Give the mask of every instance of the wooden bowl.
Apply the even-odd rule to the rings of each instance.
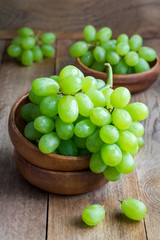
[[[129,89],[131,93],[134,93],[142,91],[146,89],[152,85],[157,79],[159,75],[160,69],[160,60],[158,56],[154,62],[150,63],[151,69],[142,73],[126,74],[113,74],[113,78],[114,84],[113,88],[116,88],[121,86],[125,87]],[[76,61],[76,67],[80,69],[84,74],[86,76],[92,76],[98,79],[101,79],[105,81],[106,82],[107,77],[107,73],[97,71],[87,67],[80,61],[80,58],[77,58]]]
[[[41,153],[39,149],[33,144],[24,137],[24,128],[26,123],[21,116],[21,110],[24,105],[29,102],[28,95],[28,93],[26,93],[15,102],[17,103],[14,104],[10,113],[9,120],[9,126],[8,124],[9,133],[11,140],[16,150],[24,159],[38,167],[45,169],[60,171],[77,171],[89,168],[89,164],[90,156],[79,156],[75,157],[69,156],[64,156],[56,154],[45,154]]]
[[[27,161],[15,151],[15,161],[18,169],[22,176],[29,182],[35,186],[41,189],[52,193],[68,195],[73,194],[80,194],[92,191],[98,188],[99,188],[108,182],[108,181],[104,176],[103,174],[96,174],[92,172],[89,170],[80,171],[76,172],[61,172],[48,170],[37,167]]]

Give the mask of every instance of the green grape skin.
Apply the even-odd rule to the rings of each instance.
[[[46,116],[41,116],[37,117],[34,121],[34,128],[41,133],[46,134],[52,132],[54,129],[54,121],[50,118]]]
[[[105,211],[103,207],[103,206],[96,204],[97,205],[93,205],[89,206],[83,210],[82,215],[83,222],[89,226],[94,226],[98,224],[104,219],[105,215]]]
[[[84,78],[84,75],[83,74],[79,69],[72,65],[69,65],[65,67],[60,71],[59,78],[59,83],[63,78],[73,75],[71,76],[75,76],[79,77]]]
[[[102,107],[97,107],[93,109],[90,114],[90,119],[92,123],[98,126],[104,126],[106,124],[110,124],[112,121],[112,116],[108,110]]]
[[[74,122],[77,118],[79,113],[78,104],[76,100],[73,96],[63,96],[60,100],[58,106],[58,111],[59,117],[60,117],[62,121],[69,123]]]
[[[75,96],[75,98],[78,104],[79,109],[79,113],[83,116],[85,117],[89,117],[90,115],[91,110],[95,107],[94,106],[92,102],[88,96],[82,93],[77,93]]]
[[[106,105],[107,109],[113,109],[113,107],[110,102],[110,97],[113,91],[113,89],[108,87],[107,85],[106,88],[105,86],[102,90],[101,88],[101,91],[105,97],[106,99]]]
[[[105,171],[106,167],[107,167],[103,161],[99,152],[97,153],[93,153],[90,159],[90,161],[89,166],[91,171],[95,173],[101,173]]]
[[[80,59],[83,64],[88,67],[90,67],[92,64],[94,60],[93,54],[89,51],[86,51],[84,55],[83,56],[82,55]]]
[[[139,62],[137,64],[134,68],[136,73],[139,73],[147,71],[150,69],[150,66],[146,60],[142,58],[139,58]]]
[[[42,134],[35,129],[34,126],[34,122],[32,121],[30,122],[25,126],[24,130],[24,134],[26,138],[33,141],[41,138]]]
[[[140,35],[136,34],[134,35],[130,38],[129,43],[131,50],[137,52],[142,45],[143,41],[142,37]]]
[[[50,132],[52,133],[44,134],[40,139],[38,145],[39,148],[42,153],[47,154],[54,152],[58,147],[60,143],[60,139],[59,138],[55,132]]]
[[[59,91],[59,84],[54,80],[50,78],[39,78],[35,79],[32,83],[32,89],[35,95],[36,94],[38,96],[43,97],[58,93]]]
[[[130,132],[126,130],[120,130],[119,133],[119,138],[116,143],[118,144],[121,149],[127,152],[131,152],[135,150],[136,149],[138,145],[138,141],[134,134],[133,134]]]
[[[31,28],[27,27],[23,27],[25,28],[20,28],[18,31],[18,35],[21,37],[27,37],[35,35],[34,34],[34,32]]]
[[[139,221],[143,219],[145,217],[147,210],[147,209],[144,203],[136,199],[131,198],[123,200],[121,204],[121,208],[124,214],[129,218],[133,220]]]
[[[117,44],[116,47],[116,51],[120,56],[124,56],[129,52],[130,48],[128,44],[129,43],[123,42],[121,42]]]
[[[40,104],[44,97],[36,96],[38,95],[34,94],[33,90],[31,89],[29,93],[29,97],[30,101],[36,104]]]
[[[128,111],[132,118],[132,121],[141,121],[147,118],[149,113],[148,107],[144,104],[139,102],[133,102],[135,103],[131,103],[127,105],[124,109],[127,111]]]
[[[117,38],[117,44],[121,42],[126,42],[127,44],[129,40],[128,35],[124,34],[120,34]]]
[[[50,32],[49,33],[45,33],[41,35],[40,39],[42,43],[42,44],[47,45],[49,45],[53,43],[56,39],[56,37],[54,33]]]
[[[57,115],[58,111],[58,103],[61,97],[59,95],[55,94],[53,95],[51,95],[46,97],[41,101],[40,106],[40,110],[42,113],[42,114],[47,116],[51,118],[53,118]]]
[[[103,173],[107,180],[114,182],[120,180],[120,179],[122,175],[122,174],[117,171],[115,167],[113,167],[107,166],[107,167]]]
[[[127,88],[123,87],[119,87],[115,89],[112,93],[110,97],[110,103],[111,103],[113,107],[118,108],[122,108],[126,106],[129,102],[131,98],[131,96],[130,92]]]
[[[100,46],[107,50],[108,51],[115,51],[116,47],[116,41],[117,43],[116,39],[111,39],[113,40],[109,40],[105,42],[100,42]]]
[[[135,73],[135,71],[134,67],[128,67],[128,69],[127,74],[131,74]]]
[[[73,140],[76,145],[79,149],[86,149],[86,142],[87,138],[80,138],[75,135],[74,134]]]
[[[21,37],[18,37],[14,38],[11,42],[11,46],[12,44],[15,45],[13,44],[20,45],[21,45],[22,38]]]
[[[24,49],[28,50],[32,49],[35,45],[35,38],[33,37],[24,37],[26,38],[22,38],[21,44]]]
[[[119,60],[118,64],[113,66],[113,70],[114,74],[126,74],[128,70],[128,66],[125,62],[124,59],[120,59],[120,62]]]
[[[118,140],[119,136],[119,132],[117,128],[115,126],[111,125],[104,125],[100,130],[100,137],[104,143],[111,144],[115,143]]]
[[[21,59],[21,63],[25,66],[30,66],[33,62],[33,52],[30,50],[24,50],[22,53]]]
[[[101,156],[104,162],[107,166],[109,166],[113,167],[119,164],[122,158],[122,153],[120,147],[116,144],[111,144],[111,145],[104,143],[101,149]]]
[[[26,104],[22,107],[21,114],[23,119],[27,122],[29,122],[33,120],[32,116],[31,115],[32,110],[34,105],[32,103],[28,103]]]
[[[120,163],[115,167],[117,171],[123,174],[127,174],[133,171],[135,167],[135,163],[133,158],[131,154],[128,152],[122,151],[122,159]]]
[[[56,132],[59,138],[63,140],[67,140],[73,137],[74,133],[74,124],[72,123],[66,123],[62,121],[58,116],[55,121],[55,126]]]
[[[42,54],[43,52],[44,57],[51,58],[53,55],[54,57],[55,51],[55,50],[52,46],[48,45],[42,45],[41,48]]]
[[[112,65],[114,65],[118,64],[118,63],[120,59],[119,55],[114,51],[107,51],[106,56],[106,61]]]
[[[96,79],[97,83],[97,89],[99,90],[105,87],[105,82],[104,81],[100,79]]]
[[[83,116],[80,114],[79,114],[77,118],[74,122],[74,125],[76,125],[79,121],[87,119],[87,118]]]
[[[96,61],[100,63],[104,63],[106,58],[106,51],[103,47],[97,46],[96,46],[93,51],[93,55]]]
[[[130,152],[128,153],[130,153],[132,157],[136,155],[137,155],[137,154],[139,151],[139,146],[136,146],[138,147],[134,150]]]
[[[99,133],[99,129],[95,129],[95,131],[87,138],[86,142],[86,146],[89,151],[89,152],[94,153],[95,153],[99,152],[103,144],[103,142],[100,137]]]
[[[91,69],[102,72],[104,72],[106,68],[105,69],[105,65],[103,63],[99,63],[96,61],[95,60],[91,66]]]
[[[21,55],[22,51],[22,49],[19,45],[15,44],[11,44],[7,49],[7,52],[10,57],[17,57]]]
[[[68,76],[62,79],[61,80],[59,84],[60,86],[60,88],[63,94],[74,94],[78,92],[80,90],[81,90],[83,83],[81,78],[76,76],[71,76],[73,75],[69,76]]]
[[[89,156],[90,154],[90,153],[87,148],[83,148],[85,149],[78,149],[78,156]]]
[[[96,128],[96,127],[89,119],[85,119],[81,121],[76,124],[74,130],[75,135],[81,138],[84,138],[89,136],[93,133]]]
[[[33,61],[38,62],[42,60],[43,58],[43,54],[39,46],[35,46],[32,50],[33,56]]]
[[[132,122],[130,126],[127,130],[132,133],[138,138],[142,136],[143,136],[144,132],[144,128],[142,124],[138,122]]]
[[[91,76],[88,76],[83,79],[82,91],[86,92],[88,89],[97,89],[97,82],[95,78]]]
[[[112,114],[112,123],[120,130],[124,130],[128,129],[131,125],[132,123],[132,119],[130,115],[126,110],[122,109],[114,109],[113,113]]]
[[[111,38],[112,34],[112,30],[111,29],[107,27],[105,27],[101,28],[98,32],[96,38],[97,36],[97,40],[99,40],[101,42],[105,42],[109,40]]]
[[[48,77],[54,80],[59,84],[59,76],[57,75],[51,75],[53,76]]]
[[[96,89],[89,89],[84,93],[91,99],[92,103],[93,101],[94,107],[104,107],[106,104],[106,100],[102,92]]]
[[[69,52],[71,56],[76,58],[79,57],[83,56],[88,49],[88,46],[86,42],[82,41],[79,41],[75,43],[70,47]]]
[[[62,140],[58,148],[58,153],[59,151],[60,155],[69,156],[77,156],[78,154],[78,149],[75,143],[70,139],[68,140]]]
[[[39,105],[33,104],[31,115],[33,119],[34,120],[38,117],[43,115],[40,110],[40,109]]]
[[[133,51],[128,52],[125,56],[125,58],[124,58],[127,65],[130,66],[136,66],[137,65],[139,61],[139,57],[137,53]]]
[[[140,150],[144,145],[144,141],[143,137],[139,137],[138,140],[138,146]]]
[[[143,58],[144,59],[148,62],[151,62],[155,60],[156,58],[156,51],[153,49],[149,47],[144,47],[146,46],[140,48],[138,54],[139,52],[139,57]]]
[[[87,42],[91,42],[96,40],[96,31],[95,27],[91,25],[87,25],[87,27],[86,25],[83,31],[84,37],[86,41]]]

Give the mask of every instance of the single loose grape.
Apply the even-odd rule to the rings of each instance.
[[[62,121],[58,116],[55,121],[55,126],[56,132],[60,139],[65,140],[67,140],[73,137],[74,133],[74,124],[72,123],[66,123]]]
[[[112,65],[114,65],[118,64],[118,63],[120,59],[119,55],[114,51],[107,51],[106,56],[106,61]]]
[[[79,77],[84,78],[84,75],[83,74],[79,69],[72,65],[69,65],[65,67],[60,71],[59,78],[59,83],[63,78],[73,75],[71,76],[75,76]]]
[[[129,43],[131,50],[136,51],[134,52],[138,51],[141,46],[142,46],[143,40],[141,36],[137,34],[134,35],[130,38]]]
[[[112,30],[111,29],[107,27],[105,27],[101,28],[98,32],[96,38],[97,36],[97,40],[99,40],[101,42],[105,42],[109,40],[111,38],[112,34]]]
[[[100,63],[96,61],[95,60],[91,66],[91,69],[102,72],[106,71],[104,70],[106,69],[104,64],[102,63]]]
[[[32,50],[33,56],[33,61],[38,62],[42,60],[43,58],[43,54],[39,46],[35,46]]]
[[[149,113],[148,107],[144,104],[139,102],[136,102],[128,104],[125,108],[126,111],[128,111],[132,118],[132,121],[139,121],[143,120],[147,118]]]
[[[97,83],[97,89],[99,90],[105,87],[105,82],[104,81],[100,79],[96,79]]]
[[[68,140],[62,140],[58,148],[58,153],[59,151],[60,155],[69,156],[77,156],[78,154],[78,149],[75,143],[70,139]]]
[[[132,119],[130,115],[126,110],[122,109],[114,109],[114,110],[112,114],[112,122],[117,128],[121,130],[125,130],[129,128],[132,122]]]
[[[45,97],[36,96],[38,95],[34,94],[33,90],[31,89],[29,93],[29,97],[30,101],[36,104],[40,104],[40,103],[43,99]]]
[[[29,139],[29,140],[33,140],[33,141],[38,139],[41,138],[42,134],[43,133],[38,132],[34,127],[34,122],[32,122],[34,121],[30,122],[25,126],[24,133],[25,137]]]
[[[151,62],[155,60],[156,58],[156,51],[153,49],[149,47],[144,47],[146,46],[142,47],[139,49],[139,56],[144,59],[148,62]]]
[[[141,137],[144,133],[144,128],[142,124],[138,122],[132,122],[130,126],[127,130],[134,134],[137,138]]]
[[[122,159],[120,163],[115,167],[117,170],[119,172],[123,174],[127,174],[133,171],[135,167],[135,163],[133,158],[129,152],[122,151]]]
[[[131,97],[130,91],[127,88],[123,87],[119,87],[115,89],[112,93],[110,97],[110,101],[113,107],[118,108],[122,108],[126,106],[129,102]]]
[[[80,59],[83,64],[88,67],[90,67],[92,64],[94,60],[93,53],[89,52],[91,51],[86,51],[84,55],[83,56],[82,55]]]
[[[21,114],[23,118],[26,122],[29,122],[33,120],[32,115],[31,117],[32,110],[34,105],[32,103],[28,103],[26,104],[22,107]]]
[[[126,130],[121,131],[120,129],[119,134],[119,138],[117,142],[117,143],[121,149],[127,152],[131,152],[135,150],[136,149],[138,145],[138,141],[134,134],[133,134],[130,132]]]
[[[100,63],[104,63],[106,59],[106,51],[103,47],[97,46],[96,46],[93,51],[93,55],[96,61]]]
[[[122,174],[117,171],[115,167],[113,167],[107,166],[107,167],[103,173],[106,178],[110,181],[114,182],[120,180],[120,179],[122,175]]]
[[[101,157],[100,153],[94,153],[93,155],[92,153],[92,157],[91,155],[89,166],[91,171],[95,173],[99,173],[104,172],[104,171],[106,168],[107,167],[103,161]]]
[[[89,226],[94,226],[98,224],[104,219],[105,215],[105,211],[103,207],[103,206],[96,204],[97,205],[92,205],[84,209],[82,213],[82,218],[85,223]]]
[[[56,37],[54,33],[50,32],[49,33],[45,33],[41,35],[40,39],[42,42],[42,44],[46,45],[50,45],[51,44],[55,41]]]
[[[104,143],[101,149],[101,156],[103,160],[106,165],[114,167],[115,166],[119,164],[122,158],[122,153],[120,147],[116,144],[109,145],[105,143]]]
[[[44,97],[42,96],[48,96],[53,94],[58,93],[59,89],[59,87],[58,83],[54,80],[50,78],[39,78],[35,79],[32,83],[32,89],[34,93],[38,96]]]
[[[94,131],[96,127],[89,119],[84,119],[86,120],[83,120],[79,122],[75,125],[74,132],[76,136],[83,138],[90,136]]]
[[[7,52],[9,56],[13,57],[17,57],[21,55],[22,51],[22,49],[19,45],[15,44],[12,44],[7,48]]]
[[[120,56],[124,56],[128,53],[130,48],[128,44],[129,43],[123,42],[121,42],[117,44],[116,47],[116,51]]]
[[[27,27],[23,27],[25,28],[20,28],[18,31],[19,36],[22,37],[27,37],[35,35],[34,34],[34,32],[31,28]]]
[[[113,40],[109,40],[105,42],[100,42],[100,46],[104,48],[108,51],[111,50],[109,51],[114,51],[116,48],[116,41],[117,43],[116,39],[111,39]]]
[[[30,50],[25,50],[22,52],[21,61],[24,66],[30,66],[33,62],[33,52]]]
[[[87,43],[83,41],[79,41],[75,43],[70,47],[69,51],[71,56],[76,58],[79,57],[83,56],[88,49]]]
[[[99,129],[97,129],[87,138],[86,142],[86,146],[88,150],[92,153],[94,153],[99,152],[103,144],[103,142],[100,137],[99,133]]]
[[[95,78],[91,76],[88,76],[84,78],[83,81],[82,91],[86,92],[88,89],[97,89],[97,82]]]
[[[75,135],[74,134],[73,140],[78,148],[82,149],[86,149],[86,142],[87,138],[80,138]]]
[[[52,46],[48,45],[42,45],[41,48],[42,52],[45,57],[50,58],[53,56],[54,56],[55,52],[54,48]]]
[[[28,50],[32,49],[35,45],[35,38],[33,37],[24,37],[26,38],[22,38],[21,44],[24,49]]]
[[[54,121],[50,118],[46,116],[41,116],[37,117],[34,121],[34,128],[41,133],[45,133],[44,134],[52,132],[54,128]]]
[[[136,66],[138,64],[139,60],[138,54],[136,53],[137,52],[132,51],[128,52],[125,56],[125,61],[128,66]]]
[[[117,43],[124,42],[128,43],[128,41],[129,39],[127,34],[120,34],[117,39]]]
[[[53,133],[44,134],[40,139],[38,145],[39,148],[42,153],[47,154],[54,152],[58,147],[60,143],[60,139],[59,138],[55,132],[51,132]]]
[[[87,25],[87,27],[86,25],[83,31],[84,37],[87,42],[91,42],[96,40],[96,31],[95,27],[91,25]]]
[[[100,130],[100,137],[102,140],[104,142],[108,144],[112,144],[116,142],[118,140],[119,136],[119,132],[117,128],[112,125],[104,125]]]
[[[139,137],[138,140],[138,146],[140,150],[144,145],[144,141],[143,137]]]
[[[63,94],[74,94],[78,92],[80,89],[81,91],[82,86],[83,82],[82,84],[82,79],[80,77],[74,76],[70,75],[72,76],[68,76],[62,79],[61,80],[59,84],[60,86],[60,88]]]
[[[58,111],[58,105],[60,98],[60,96],[56,94],[52,95],[46,97],[41,101],[40,106],[40,110],[42,113],[42,114],[47,116],[51,118],[53,118],[57,115]]]
[[[102,92],[96,89],[89,89],[84,93],[91,99],[92,103],[93,101],[94,107],[104,107],[106,104],[106,100]]]
[[[110,124],[112,121],[112,117],[109,111],[106,109],[102,107],[97,107],[92,110],[91,111],[90,115],[90,119],[92,123],[98,126],[102,126],[106,124]]]
[[[107,103],[106,101],[106,105],[107,109],[113,109],[113,107],[110,102],[110,97],[113,91],[113,89],[106,86],[107,87],[105,87],[102,89],[101,90],[106,99]]]
[[[150,66],[146,60],[142,58],[139,58],[139,60],[137,64],[134,68],[135,68],[135,72],[138,73],[142,72],[147,71],[150,69]]]
[[[80,114],[85,117],[89,117],[90,115],[91,110],[95,107],[94,106],[92,102],[88,96],[82,93],[77,93],[75,96],[77,103],[78,103],[79,111]]]
[[[125,62],[124,59],[120,59],[120,60],[117,65],[113,66],[113,70],[114,74],[126,74],[128,70],[128,66]]]

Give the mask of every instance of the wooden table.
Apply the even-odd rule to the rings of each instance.
[[[149,118],[144,122],[145,130],[145,146],[136,157],[136,169],[130,174],[125,176],[118,182],[114,183],[110,182],[100,189],[90,193],[77,196],[61,196],[47,193],[36,188],[31,185],[22,178],[16,168],[13,157],[13,147],[8,136],[7,123],[8,117],[11,107],[17,98],[30,89],[31,83],[36,77],[46,77],[54,74],[58,74],[61,68],[68,64],[74,64],[74,59],[69,56],[68,47],[76,40],[61,38],[55,42],[56,54],[55,59],[45,59],[39,63],[35,63],[29,67],[24,67],[17,65],[17,63],[6,55],[6,47],[8,40],[0,40],[0,61],[1,66],[0,79],[0,239],[7,240],[75,240],[151,240],[160,240],[160,146],[160,112],[159,108],[160,104],[160,81],[158,81],[150,88],[146,91],[133,96],[133,100],[143,102],[148,105],[150,112]],[[127,218],[121,213],[119,199],[129,198],[130,197],[142,200],[147,205],[147,214],[144,220],[137,222],[132,221]],[[81,213],[86,206],[97,203],[104,205],[106,212],[106,216],[102,223],[95,227],[88,227],[81,221]],[[146,44],[152,46],[158,51],[160,44],[160,40],[147,40]]]

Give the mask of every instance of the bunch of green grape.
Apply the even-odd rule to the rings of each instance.
[[[106,86],[104,81],[90,76],[84,77],[83,73],[77,68],[71,65],[64,67],[58,76],[54,75],[49,78],[41,78],[35,79],[32,83],[32,89],[29,94],[29,98],[31,102],[23,106],[22,111],[22,116],[27,123],[24,130],[25,137],[35,142],[38,146],[41,152],[45,154],[54,153],[67,156],[82,156],[91,154],[90,163],[90,170],[96,173],[103,173],[106,178],[111,181],[116,181],[120,179],[121,175],[130,173],[135,168],[135,163],[133,158],[143,146],[144,142],[142,136],[144,132],[144,127],[139,121],[144,120],[148,115],[148,109],[146,105],[140,102],[130,103],[131,94],[127,88],[119,87],[114,90],[110,87],[112,84],[112,68],[108,63],[108,80]]]
[[[111,39],[112,35],[112,30],[107,27],[101,28],[97,33],[95,27],[91,25],[87,25],[83,31],[85,41],[79,41],[73,44],[70,48],[70,55],[75,58],[79,57],[82,63],[86,66],[97,71],[104,72],[106,71],[104,64],[106,61],[112,65],[114,74],[127,74],[138,73],[146,71],[150,69],[149,63],[154,61],[156,58],[156,51],[150,47],[142,46],[143,40],[141,36],[137,34],[133,35],[130,39],[127,34],[122,34],[117,37],[117,39]]]
[[[19,37],[14,38],[11,43],[12,44],[8,47],[7,52],[9,56],[15,58],[25,66],[30,66],[33,62],[37,62],[41,61],[44,57],[50,58],[51,57],[55,54],[55,49],[50,45],[55,41],[56,37],[55,34],[51,32],[42,34],[39,39],[38,34],[36,36],[34,32],[31,28],[26,27],[18,29],[18,33]]]

